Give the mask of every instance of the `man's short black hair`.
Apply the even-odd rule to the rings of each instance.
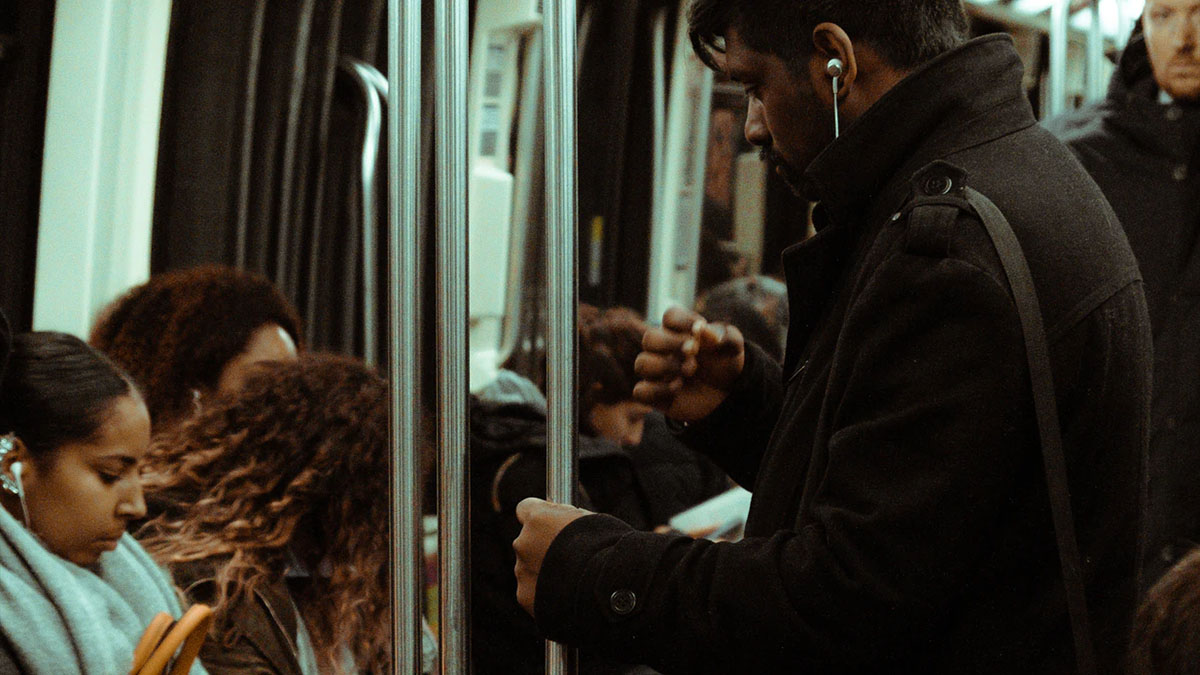
[[[811,32],[818,23],[831,22],[841,26],[853,40],[867,42],[894,67],[910,69],[961,44],[968,38],[969,23],[961,0],[692,0],[689,16],[689,34],[696,52],[709,67],[720,70],[713,53],[723,53],[722,39],[731,28],[735,28],[744,44],[753,50],[778,56],[791,66],[796,67],[812,53]]]

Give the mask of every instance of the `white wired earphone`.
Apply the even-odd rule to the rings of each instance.
[[[21,478],[23,467],[22,462],[18,461],[12,464],[10,468],[16,485],[18,495],[21,505],[25,524],[27,528],[30,528],[30,520],[25,495]]]
[[[826,68],[826,74],[832,78],[833,103],[834,124],[835,140],[840,134],[840,125],[838,103],[838,96],[839,92],[838,81],[844,72],[844,64],[839,58],[833,58],[828,61]]]

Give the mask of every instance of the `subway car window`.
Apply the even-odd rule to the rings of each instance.
[[[924,2],[693,0],[393,0],[215,1],[48,0],[0,7],[0,590],[15,601],[0,617],[0,672],[137,672],[391,673],[956,672],[1155,672],[1200,659],[1200,648],[1186,640],[1200,519],[1193,488],[1200,477],[1192,250],[1200,222],[1200,3],[1195,0],[929,0]]]

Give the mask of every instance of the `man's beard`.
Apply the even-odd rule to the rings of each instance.
[[[794,194],[801,195],[802,189],[802,175],[797,171],[770,145],[760,146],[760,159],[767,164],[769,169],[776,172],[783,180]]]

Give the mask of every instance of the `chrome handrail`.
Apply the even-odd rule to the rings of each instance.
[[[363,327],[363,359],[372,368],[378,363],[377,330],[378,323],[377,274],[376,269],[377,253],[376,190],[375,181],[382,124],[382,100],[386,100],[388,95],[388,83],[382,74],[369,63],[349,57],[343,57],[338,66],[358,84],[364,99],[366,124],[364,131],[361,165],[362,241]]]

